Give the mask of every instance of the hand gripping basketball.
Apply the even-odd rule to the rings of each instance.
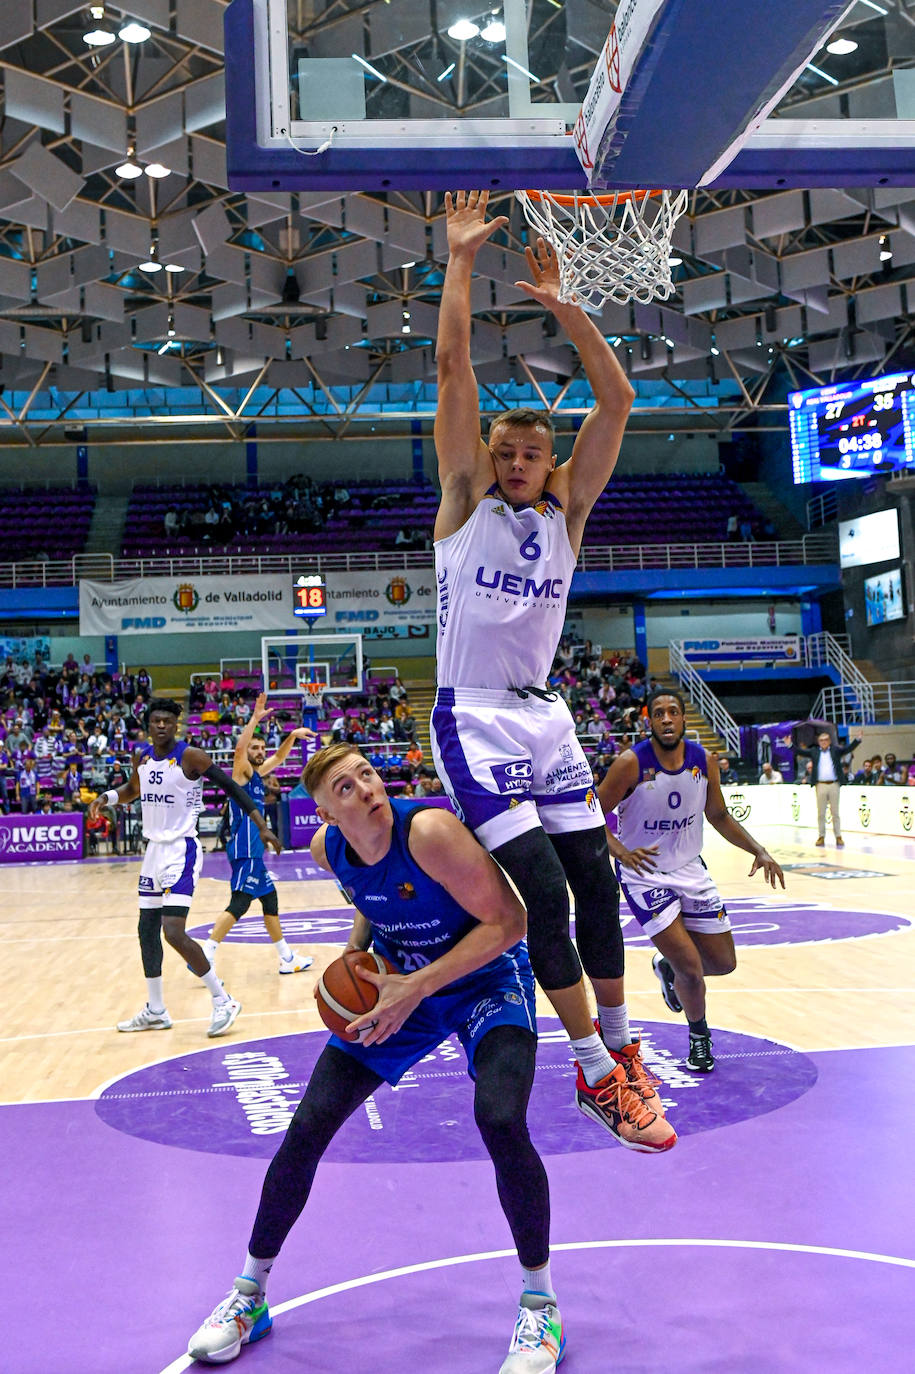
[[[317,982],[315,989],[318,1010],[322,1020],[329,1030],[343,1038],[364,1040],[377,1026],[376,1020],[363,1027],[355,1037],[349,1028],[352,1022],[372,1011],[379,998],[378,988],[371,982],[359,976],[355,969],[361,967],[378,974],[395,974],[397,969],[380,955],[372,951],[348,950],[329,965]]]

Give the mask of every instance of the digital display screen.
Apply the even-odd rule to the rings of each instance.
[[[898,516],[896,509],[890,509],[838,523],[840,565],[842,569],[900,558],[900,549]]]
[[[897,568],[865,579],[864,586],[866,621],[868,627],[903,619],[905,615],[902,590],[902,579],[901,568]]]
[[[888,472],[915,466],[915,373],[901,373],[885,377],[788,393],[794,484],[855,478],[875,472]]]
[[[300,576],[293,586],[293,613],[298,617],[312,621],[327,614],[325,583],[321,577],[315,576]]]

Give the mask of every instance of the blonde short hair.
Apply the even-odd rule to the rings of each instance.
[[[355,745],[344,742],[337,742],[321,749],[309,760],[302,773],[302,783],[312,798],[323,782],[328,772],[339,762],[351,755],[366,758],[361,749]]]

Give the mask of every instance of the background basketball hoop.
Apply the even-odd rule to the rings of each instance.
[[[530,227],[552,245],[556,253],[560,275],[559,301],[599,309],[609,300],[624,304],[634,300],[644,303],[669,298],[674,291],[669,260],[673,230],[688,201],[688,191],[655,190],[623,191],[599,195],[557,194],[544,190],[515,191]]]

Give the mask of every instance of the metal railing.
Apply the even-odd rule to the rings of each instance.
[[[827,720],[853,728],[876,724],[885,725],[908,724],[915,722],[915,681],[906,681],[870,683],[872,715],[868,716],[863,715],[860,703],[849,694],[843,685],[824,688],[817,697],[811,712],[813,718]]]
[[[839,639],[827,631],[806,637],[802,642],[804,666],[813,667],[829,666],[838,674],[840,681],[835,691],[839,693],[845,702],[845,711],[852,714],[857,713],[857,719],[864,723],[874,720],[874,686],[859,669]]]
[[[69,559],[0,563],[0,587],[17,588],[75,585],[79,580],[116,581],[156,576],[181,577],[216,575],[273,575],[300,572],[304,561],[318,572],[430,569],[434,561],[431,550],[382,550],[353,553],[302,552],[285,554],[226,553],[217,555],[160,555],[124,559],[107,554],[79,554]],[[578,562],[579,571],[592,571],[725,568],[729,569],[833,563],[837,561],[836,538],[831,534],[817,533],[795,540],[768,542],[698,543],[603,546],[583,547]]]
[[[809,499],[806,504],[807,526],[810,531],[817,529],[837,519],[838,511],[837,492],[831,487],[825,491]]]
[[[687,661],[681,641],[671,641],[669,647],[669,663],[670,671],[696,707],[707,720],[717,735],[724,740],[729,751],[739,755],[740,749],[739,726],[696,669]]]

